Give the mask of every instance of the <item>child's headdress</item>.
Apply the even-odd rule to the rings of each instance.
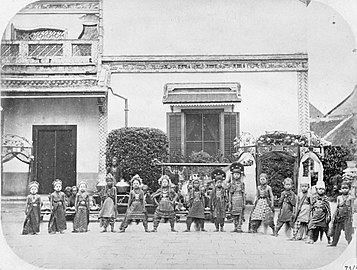
[[[325,185],[324,181],[317,181],[316,186],[316,188],[324,188],[325,189],[326,188]]]
[[[231,173],[235,173],[237,172],[241,174],[244,174],[244,167],[241,163],[235,162],[234,162],[230,165],[230,169]]]
[[[347,181],[343,181],[341,184],[341,189],[342,187],[342,186],[346,186],[350,189],[351,188],[351,184]]]
[[[53,186],[57,185],[58,184],[62,185],[62,181],[59,179],[55,179],[57,180],[54,180],[52,184],[53,184]]]
[[[171,186],[172,182],[171,184],[171,180],[168,175],[162,175],[158,180],[159,185],[161,185],[163,180],[166,179],[168,182],[168,186]]]
[[[66,192],[71,192],[72,190],[73,189],[69,186],[66,186],[64,190]]]
[[[78,186],[82,185],[83,183],[87,188],[88,186],[88,185],[86,181],[82,180],[80,182],[79,180]]]
[[[105,182],[114,182],[114,177],[109,173],[108,173],[105,180],[107,181]]]
[[[139,181],[139,184],[142,185],[142,180],[138,174],[134,175],[136,176],[133,176],[130,182],[131,182],[132,185],[135,180]]]
[[[293,180],[290,178],[285,178],[284,181],[284,185],[287,184],[291,184],[292,185],[293,184]]]
[[[32,187],[36,187],[38,190],[39,186],[39,183],[36,181],[31,181],[28,186],[30,190]]]
[[[226,173],[221,169],[216,169],[212,171],[211,175],[211,179],[214,180],[221,180],[225,179],[226,175]]]

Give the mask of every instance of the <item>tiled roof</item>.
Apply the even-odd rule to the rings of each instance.
[[[351,94],[334,108],[329,112],[325,115],[328,116],[347,115],[355,113],[357,113],[357,86],[355,86],[355,87]]]
[[[313,105],[314,104],[309,103],[310,117],[311,118],[320,118],[324,116],[324,114]]]
[[[352,143],[356,143],[357,141],[357,114],[354,114],[348,118],[338,127],[329,135],[325,138],[328,141],[332,143],[332,145],[349,145]]]
[[[165,104],[208,104],[212,103],[217,104],[231,104],[236,103],[241,101],[240,92],[240,87],[239,83],[194,83],[190,84],[167,84],[165,87],[163,102]]]
[[[321,118],[315,121],[311,121],[310,124],[310,129],[317,135],[322,138],[323,137],[329,132],[333,129],[345,119],[345,117],[333,117],[335,118],[330,117],[332,118]]]

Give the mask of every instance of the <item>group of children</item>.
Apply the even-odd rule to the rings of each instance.
[[[292,240],[302,240],[307,239],[307,243],[314,243],[323,232],[327,235],[330,246],[337,246],[342,229],[349,244],[352,239],[353,227],[352,229],[353,197],[349,194],[351,187],[346,181],[341,184],[341,194],[337,199],[337,208],[331,220],[331,214],[330,205],[325,194],[325,182],[317,182],[315,194],[309,192],[309,183],[300,183],[300,193],[296,196],[292,190],[294,182],[289,178],[284,179],[284,190],[281,194],[278,204],[280,210],[275,227],[274,222],[274,197],[272,189],[268,184],[268,176],[263,172],[259,177],[259,182],[253,207],[249,216],[249,232],[256,233],[260,225],[264,224],[264,232],[269,227],[273,230],[273,234],[277,236],[284,223],[287,229],[292,228],[293,232]],[[233,232],[243,232],[242,225],[245,220],[245,212],[246,199],[244,179],[244,166],[237,162],[233,162],[230,167],[231,177],[226,181],[226,173],[220,169],[214,170],[211,174],[214,186],[208,197],[210,213],[217,232],[223,232],[227,212],[232,216],[234,227]],[[149,232],[148,227],[148,216],[146,208],[147,199],[151,199],[157,205],[154,215],[152,232],[156,232],[162,219],[169,221],[172,232],[176,232],[175,227],[176,214],[175,207],[178,197],[168,176],[164,174],[159,180],[160,188],[151,195],[143,191],[143,183],[139,175],[135,175],[131,180],[131,187],[127,210],[119,229],[123,234],[132,220],[142,220],[145,232]],[[192,223],[196,224],[196,229],[205,232],[204,226],[205,214],[205,202],[207,195],[201,187],[200,179],[194,179],[189,193],[185,232],[190,232]],[[101,207],[98,217],[105,233],[110,225],[110,231],[114,233],[114,227],[117,216],[117,191],[114,185],[114,177],[109,173],[106,178],[106,186],[100,191]],[[53,183],[54,191],[50,196],[51,214],[48,226],[49,233],[54,234],[58,232],[63,233],[66,228],[66,196],[62,190],[62,181],[57,179]],[[40,197],[37,193],[39,185],[35,180],[29,184],[30,194],[27,198],[23,234],[35,234],[39,232],[41,201]],[[86,191],[87,186],[86,182],[82,181],[78,185],[79,189],[75,196],[74,205],[75,213],[73,225],[73,232],[87,232],[89,222],[89,195]],[[328,226],[331,221],[333,226]],[[330,236],[333,238],[330,244]]]

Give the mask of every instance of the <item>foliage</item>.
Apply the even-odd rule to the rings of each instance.
[[[339,175],[343,175],[343,170],[346,169],[347,165],[346,161],[353,160],[353,153],[351,149],[345,146],[328,146],[324,148],[324,156],[320,158],[322,162],[324,171],[324,180],[326,185],[327,191],[327,195],[331,196],[333,192],[333,188],[335,180],[334,176]]]
[[[261,172],[268,174],[268,183],[272,188],[273,193],[276,198],[279,198],[281,193],[283,190],[283,180],[288,177],[292,179],[294,178],[293,173],[294,175],[294,161],[283,157],[273,157],[275,158],[266,159],[261,161]]]
[[[152,160],[157,159],[163,162],[168,161],[168,140],[166,135],[163,131],[154,128],[134,127],[112,130],[109,134],[107,140],[107,149],[106,156],[107,166],[111,166],[111,161],[113,157],[117,157],[122,170],[124,179],[128,182],[135,174],[139,174],[143,181],[143,183],[155,190],[158,186],[157,180],[161,175],[161,166],[154,166]]]
[[[277,132],[274,132],[262,135],[257,139],[256,144],[259,145],[278,145],[305,146],[309,146],[309,140],[307,136],[303,135],[292,134],[284,132],[280,132],[276,131]],[[311,133],[310,144],[312,146],[317,146],[321,145],[321,140],[316,135],[312,134]]]

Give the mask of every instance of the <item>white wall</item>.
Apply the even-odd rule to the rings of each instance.
[[[60,98],[54,99],[47,98],[43,99],[4,99],[2,104],[4,117],[4,134],[14,134],[24,137],[32,142],[32,125],[77,125],[77,173],[98,173],[98,109],[96,103],[96,98]],[[27,172],[28,166],[15,159],[4,164],[4,172]]]
[[[196,74],[112,74],[111,84],[114,91],[129,99],[129,126],[145,126],[154,127],[166,131],[166,112],[170,112],[170,106],[162,104],[162,99],[164,92],[164,84],[171,83],[212,82],[239,82],[241,86],[242,103],[236,109],[240,111],[241,126],[240,130],[249,132],[256,136],[260,135],[266,131],[278,130],[282,131],[286,131],[294,133],[298,132],[298,120],[297,77],[296,73],[236,73]],[[124,126],[124,101],[111,95],[109,97],[109,118],[108,122],[109,130]]]

